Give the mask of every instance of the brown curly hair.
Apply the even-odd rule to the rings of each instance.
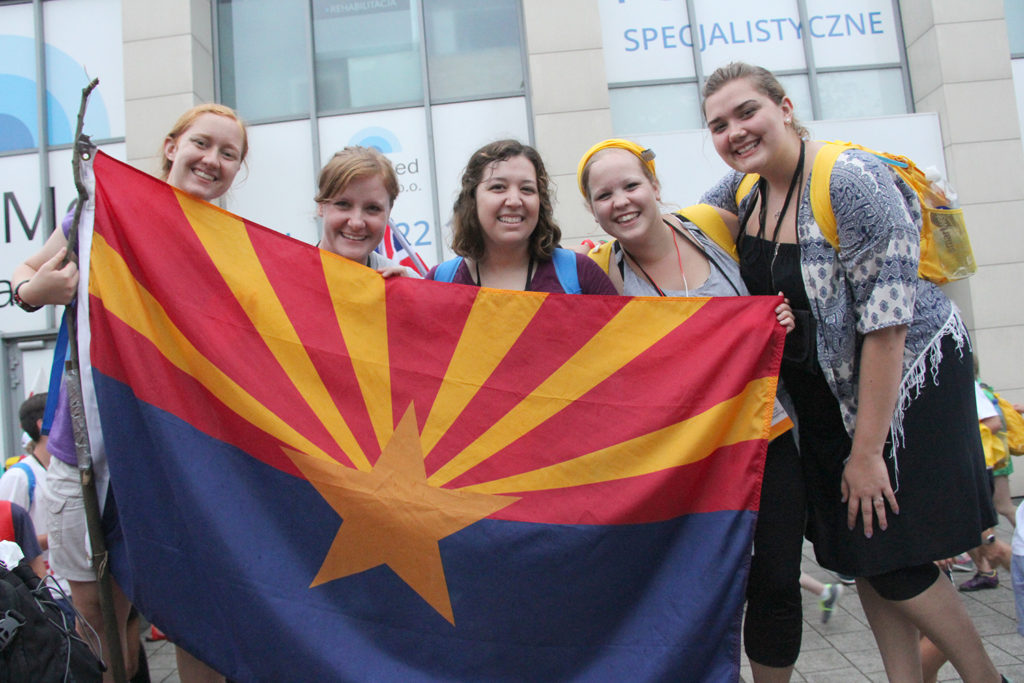
[[[492,142],[478,149],[471,157],[462,175],[460,192],[454,204],[452,221],[453,227],[452,247],[456,254],[479,261],[484,255],[485,248],[483,229],[478,216],[476,198],[477,187],[483,182],[485,173],[493,164],[519,156],[527,158],[533,165],[536,173],[538,194],[540,201],[538,224],[530,236],[528,249],[531,256],[539,260],[550,260],[556,246],[560,243],[561,231],[554,218],[551,195],[550,179],[539,154],[534,147],[509,139]]]

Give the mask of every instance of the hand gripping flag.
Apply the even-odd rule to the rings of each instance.
[[[371,270],[236,217],[100,154],[94,159],[97,193],[87,281],[91,373],[103,431],[112,495],[104,514],[118,522],[110,537],[114,575],[145,615],[178,643],[234,680],[736,680],[742,606],[782,340],[773,312],[777,298],[658,299],[510,292],[398,278],[385,281]]]

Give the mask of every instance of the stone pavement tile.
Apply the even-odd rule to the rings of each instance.
[[[990,609],[988,614],[980,616],[972,616],[972,620],[978,633],[983,637],[1013,633],[1016,631],[1016,621]]]
[[[855,668],[849,668],[832,671],[810,674],[804,679],[810,683],[853,683],[862,682],[866,683],[871,680]]]
[[[997,669],[1024,664],[1019,658],[997,647],[987,645],[986,650]]]
[[[836,649],[824,649],[812,651],[801,651],[795,669],[805,676],[810,674],[849,668],[852,663]]]
[[[884,665],[876,645],[872,641],[872,647],[868,649],[842,652],[846,658],[860,671],[865,674],[872,674],[880,672],[884,672]]]
[[[863,628],[856,631],[841,633],[827,634],[826,639],[833,648],[843,653],[853,652],[867,650],[872,651],[877,649],[877,645],[871,631]]]
[[[1024,637],[1015,632],[1013,633],[989,636],[984,638],[985,642],[1021,659],[1024,664]]]

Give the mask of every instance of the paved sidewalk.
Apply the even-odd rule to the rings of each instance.
[[[880,656],[857,597],[855,586],[846,586],[844,594],[828,624],[822,624],[816,597],[804,591],[804,632],[801,651],[792,680],[820,683],[855,683],[859,681],[885,682],[886,678]],[[1024,683],[1024,636],[1017,634],[1013,593],[1009,573],[999,569],[999,588],[961,594],[991,657],[1002,673],[1017,683]],[[173,646],[166,641],[145,643],[152,683],[179,683]],[[824,582],[834,582],[836,578],[815,564],[811,545],[805,542],[803,571]],[[939,681],[960,681],[953,668],[947,663],[940,672]],[[997,531],[998,538],[1009,542],[1011,534],[1008,524],[1003,519]],[[743,681],[752,681],[749,666],[743,655],[741,673]],[[971,577],[969,573],[953,573],[958,585]]]

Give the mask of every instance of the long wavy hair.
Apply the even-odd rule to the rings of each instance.
[[[477,212],[476,191],[486,172],[493,164],[522,155],[533,164],[537,178],[537,186],[540,203],[537,227],[530,236],[528,250],[531,256],[538,260],[549,260],[561,238],[561,231],[554,218],[551,196],[550,179],[538,152],[531,146],[510,139],[491,142],[473,153],[462,175],[460,192],[453,208],[453,230],[452,247],[456,254],[479,261],[484,256],[485,246],[482,226]]]

